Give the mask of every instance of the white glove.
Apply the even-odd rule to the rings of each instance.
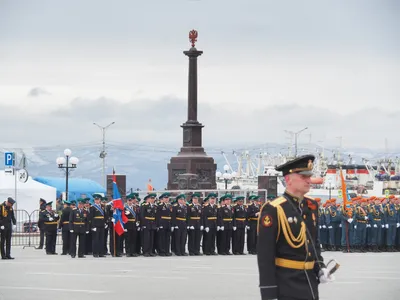
[[[109,228],[108,227],[107,223],[106,225],[105,223],[105,229]]]
[[[140,227],[139,228],[138,226],[137,231],[140,231]]]
[[[389,224],[387,224],[384,226],[388,229],[389,228]]]
[[[374,228],[378,228],[377,224],[374,224]]]
[[[200,226],[200,230],[203,231],[204,227],[205,226]]]
[[[51,216],[49,219],[50,222],[54,220]]]
[[[97,228],[95,227],[91,229],[93,230],[92,231],[96,232],[97,230]]]
[[[221,226],[220,229],[222,231],[224,231],[224,226]]]
[[[339,227],[342,227],[342,224],[339,224]]]
[[[237,227],[235,225],[233,228],[233,231],[236,231],[237,229]]]
[[[179,229],[179,227],[177,226],[175,226],[175,229]]]
[[[323,226],[319,225],[319,229],[323,228],[321,227]]]
[[[139,222],[136,222],[136,225],[137,227],[141,225],[140,224]]]
[[[54,213],[54,217],[57,217],[60,216],[56,213],[55,215]]]
[[[174,227],[171,227],[171,232],[174,232]]]
[[[326,225],[321,226],[325,229],[326,229]]]
[[[191,229],[188,225],[187,227],[187,230]]]
[[[246,229],[249,230],[250,230],[250,226],[246,226]]]
[[[111,220],[114,224],[115,220],[113,217]]]
[[[347,221],[351,224],[353,222],[353,218],[349,218]]]
[[[127,229],[124,229],[124,232],[127,232]]]
[[[328,229],[334,228],[332,226],[328,226]]]
[[[326,283],[327,283],[331,282],[335,280],[335,278],[333,274],[329,275],[327,268],[322,268],[319,273],[318,276],[319,276],[319,280],[321,284]]]
[[[70,233],[73,233],[74,231],[75,230],[70,230]]]
[[[220,230],[220,226],[217,226],[217,231],[219,231]]]
[[[89,234],[89,231],[86,231],[86,234]]]
[[[4,225],[0,226],[0,230],[4,230],[6,228],[3,226]]]
[[[146,229],[146,226],[142,226],[142,229]]]
[[[357,229],[357,225],[356,226],[355,224],[354,229]]]
[[[385,228],[385,225],[384,224],[380,225],[383,227],[381,228]]]
[[[206,227],[205,230],[207,233],[208,233],[210,229],[208,228],[210,227]]]
[[[159,226],[159,229],[163,229],[163,226]]]
[[[130,211],[126,210],[125,209],[125,214],[128,215],[130,214]]]
[[[16,225],[12,225],[13,232],[15,229],[16,231]]]
[[[399,228],[400,227],[400,223],[397,223],[397,228]]]
[[[190,226],[190,229],[193,230],[195,229],[194,226]]]
[[[365,216],[365,220],[368,220],[368,216]]]

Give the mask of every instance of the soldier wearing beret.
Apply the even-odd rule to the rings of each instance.
[[[199,202],[199,198],[202,196],[198,193],[194,193],[191,197],[191,202],[188,206],[188,245],[189,255],[200,255],[200,247],[201,237],[203,229],[202,218],[202,208]]]
[[[157,234],[158,244],[157,242],[158,247],[157,251],[160,256],[171,256],[170,248],[171,242],[171,220],[172,208],[169,201],[170,193],[166,192],[159,196],[160,203],[157,207],[156,219],[157,227]]]
[[[263,205],[258,221],[258,249],[257,253],[261,296],[262,300],[273,299],[319,299],[318,290],[318,284],[334,280],[333,275],[330,275],[324,264],[320,251],[318,237],[318,202],[305,196],[309,192],[314,159],[314,155],[305,155],[288,162],[275,169],[282,172],[286,182],[286,190],[282,196]]]
[[[244,255],[245,228],[246,226],[246,216],[247,212],[245,207],[243,204],[245,196],[238,196],[234,198],[235,204],[233,208],[233,228],[232,245],[233,255]]]
[[[154,193],[150,193],[143,198],[147,203],[143,203],[140,212],[140,223],[142,232],[143,242],[143,255],[146,257],[153,256],[157,255],[153,253],[153,249],[155,240],[155,232],[157,228],[156,221],[156,211],[157,209],[154,203],[157,195]]]
[[[172,212],[172,226],[174,227],[175,245],[175,254],[178,256],[185,256],[189,255],[185,252],[185,248],[187,236],[187,208],[185,204],[186,200],[185,199],[185,194],[181,194],[176,197],[178,203],[173,205]]]

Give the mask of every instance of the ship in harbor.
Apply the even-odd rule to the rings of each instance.
[[[308,194],[310,197],[319,198],[326,200],[332,198],[340,198],[341,190],[341,181],[340,172],[344,173],[343,174],[350,197],[360,196],[367,197],[375,196],[380,197],[384,197],[390,194],[395,195],[399,195],[400,187],[400,159],[383,158],[372,161],[368,159],[362,158],[360,163],[356,163],[351,155],[347,155],[346,161],[342,160],[338,152],[334,153],[330,159],[326,158],[322,152],[316,154],[316,159],[314,165],[314,172],[316,176],[324,179],[322,184],[317,185],[313,185]],[[224,152],[222,154],[226,162],[223,172],[217,172],[217,188],[221,190],[228,189],[254,190],[258,189],[258,176],[266,175],[273,176],[277,176],[277,189],[278,195],[282,194],[285,189],[285,183],[281,173],[275,170],[275,166],[282,164],[294,157],[280,154],[259,153],[253,156],[248,150],[241,153],[234,153],[237,161],[237,166],[236,170],[228,160]]]

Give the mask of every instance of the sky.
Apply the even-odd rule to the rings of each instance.
[[[299,143],[313,142],[331,146],[381,148],[386,145],[392,149],[400,147],[400,136],[397,131],[400,108],[400,34],[400,1],[316,1],[160,0],[143,1],[125,0],[108,1],[0,0],[0,139],[4,145],[31,146],[73,144],[101,140],[101,133],[93,121],[103,126],[116,122],[107,132],[107,140],[115,142],[138,142],[146,144],[170,144],[179,147],[182,139],[181,124],[186,121],[188,59],[182,52],[190,48],[188,32],[195,28],[199,34],[196,48],[205,52],[198,59],[198,85],[199,121],[204,124],[203,135],[204,146],[221,146],[235,143],[247,145],[265,142],[290,143],[290,135],[285,130],[295,132],[307,127],[298,137]]]

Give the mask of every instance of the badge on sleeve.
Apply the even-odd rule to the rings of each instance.
[[[268,227],[272,226],[272,217],[269,215],[267,215],[263,217],[262,223],[264,227]]]

